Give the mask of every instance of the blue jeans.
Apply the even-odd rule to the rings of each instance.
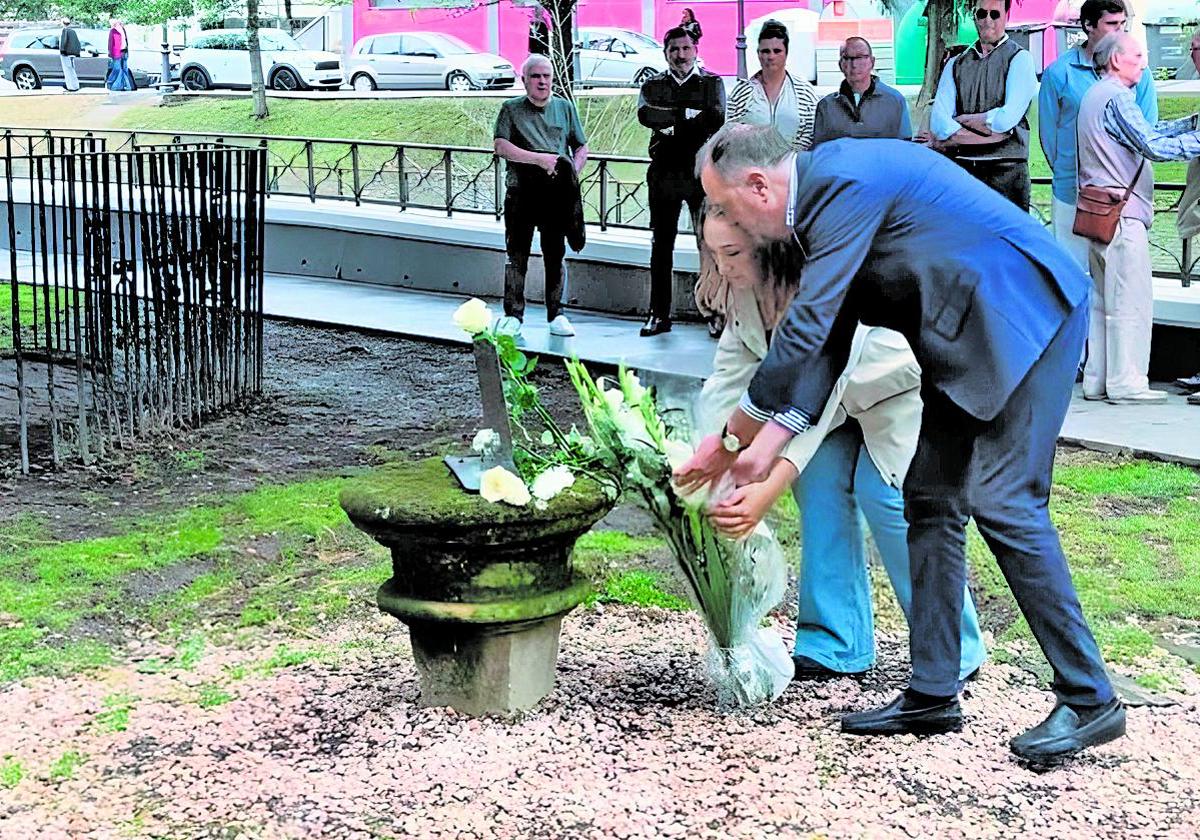
[[[908,530],[901,491],[887,484],[866,451],[858,424],[850,420],[827,436],[793,486],[793,493],[799,507],[802,532],[802,562],[799,585],[797,630],[794,651],[838,672],[860,672],[870,667],[876,658],[871,590],[860,511],[867,521],[900,606],[912,627],[912,589],[907,538]],[[972,598],[964,586],[961,614],[961,639],[960,680],[978,668],[987,657]]]
[[[126,53],[118,58],[110,58],[106,84],[109,90],[118,91],[131,91],[135,89],[132,75],[127,66],[128,58]]]

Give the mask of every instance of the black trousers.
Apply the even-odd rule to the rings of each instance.
[[[548,320],[552,320],[561,313],[564,287],[564,272],[563,263],[566,247],[566,229],[568,221],[561,212],[552,212],[553,203],[544,192],[515,185],[507,188],[504,205],[506,252],[504,306],[505,314],[523,319],[525,308],[524,290],[534,230],[539,231],[545,277],[545,302]]]
[[[963,595],[966,576],[966,524],[972,515],[1054,673],[1052,688],[1062,701],[1083,706],[1102,705],[1114,694],[1100,652],[1084,617],[1048,507],[1056,440],[1071,399],[1075,372],[1087,329],[1088,309],[1086,303],[1075,310],[995,418],[987,422],[972,417],[931,386],[922,389],[924,405],[916,452],[903,486],[913,589],[910,634],[912,669],[911,688],[939,697],[958,693]]]
[[[1027,161],[1019,160],[980,160],[956,159],[957,163],[978,179],[1003,195],[1027,213],[1030,208],[1031,185]]]
[[[650,314],[663,318],[671,318],[672,309],[673,265],[673,252],[678,231],[678,221],[682,207],[686,202],[695,227],[704,196],[703,190],[692,169],[669,168],[653,161],[648,169],[647,178],[652,236],[650,271],[651,278],[650,303]]]

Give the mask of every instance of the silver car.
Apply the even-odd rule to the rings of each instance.
[[[476,50],[456,37],[434,32],[409,32],[371,35],[362,39],[351,50],[346,74],[354,90],[367,91],[381,89],[442,89],[457,91],[487,88],[511,88],[516,82],[514,66],[501,56]]]
[[[580,32],[579,53],[582,85],[586,87],[601,86],[641,86],[646,80],[668,68],[662,45],[644,34],[626,29],[607,27],[581,27]],[[697,60],[698,66],[704,65]]]
[[[15,30],[0,51],[0,76],[11,81],[20,90],[35,90],[47,85],[64,85],[64,80],[58,47],[61,27]],[[81,54],[76,62],[76,71],[81,86],[103,86],[108,72],[107,42],[108,30],[77,28],[76,32],[81,43]],[[138,88],[147,87],[159,77],[156,73],[153,78],[143,70],[129,67]]]

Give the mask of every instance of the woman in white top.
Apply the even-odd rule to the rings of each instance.
[[[786,27],[778,20],[767,20],[759,32],[757,53],[761,68],[750,80],[739,80],[728,100],[726,112],[726,121],[758,125],[774,125],[779,134],[797,151],[810,149],[812,143],[814,119],[819,96],[807,81],[795,78],[786,68],[789,45],[789,36]]]
[[[733,537],[749,533],[790,485],[799,507],[802,533],[797,629],[793,655],[798,679],[817,679],[862,673],[874,663],[875,653],[871,595],[861,517],[865,517],[898,600],[907,617],[912,603],[906,524],[900,488],[915,450],[921,415],[920,369],[904,337],[889,329],[859,325],[845,369],[818,421],[805,433],[794,437],[765,481],[740,487],[713,512],[714,525]],[[786,311],[799,277],[794,250],[782,245],[766,256],[755,252],[745,232],[722,216],[702,220],[702,271],[695,295],[702,309],[725,311],[727,321],[714,359],[714,371],[701,390],[696,431],[710,434],[732,412],[767,352],[771,331]],[[969,590],[964,597],[960,678],[968,678],[987,657]]]

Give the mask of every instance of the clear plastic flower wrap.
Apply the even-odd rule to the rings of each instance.
[[[748,538],[733,541],[717,533],[706,513],[729,489],[718,487],[707,493],[680,496],[671,480],[673,467],[691,454],[692,446],[674,437],[659,412],[650,389],[644,388],[633,373],[621,367],[614,388],[592,378],[582,364],[573,360],[566,365],[580,397],[593,441],[607,467],[620,477],[622,488],[638,496],[667,540],[711,636],[710,669],[723,708],[743,708],[778,698],[792,678],[792,663],[781,637],[761,626],[763,617],[783,598],[787,575],[780,545],[768,527],[761,523]]]

